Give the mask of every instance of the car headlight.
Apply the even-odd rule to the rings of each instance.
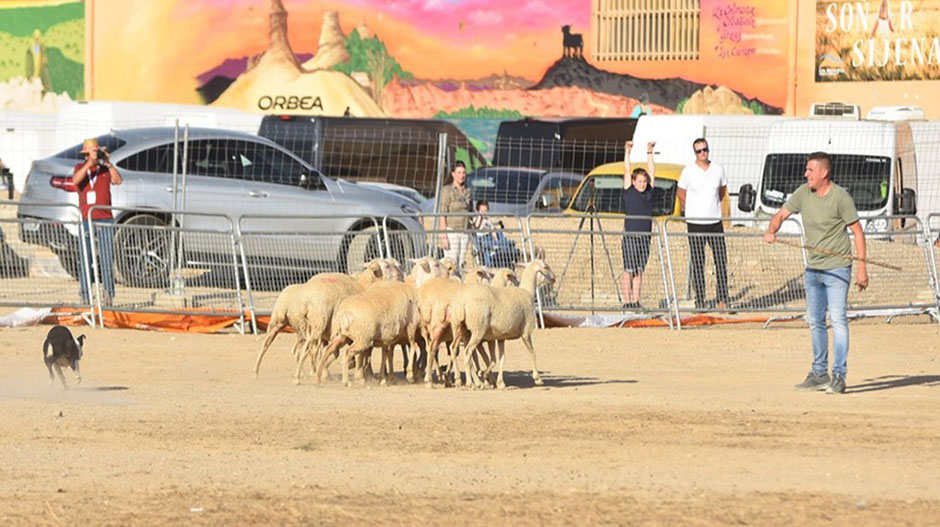
[[[865,228],[866,233],[879,232],[884,232],[888,230],[888,220],[885,218],[876,218],[867,221]]]
[[[417,216],[420,212],[417,207],[410,204],[405,203],[400,206],[401,211],[411,216]]]

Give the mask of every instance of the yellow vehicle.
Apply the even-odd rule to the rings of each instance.
[[[624,215],[622,200],[624,169],[623,161],[599,165],[584,177],[564,213],[569,214],[582,214],[590,212],[593,203],[593,211],[602,216],[613,217]],[[681,215],[681,208],[677,198],[678,182],[684,165],[657,163],[655,169],[655,176],[652,201],[652,215],[656,217],[677,216]],[[724,216],[730,216],[730,203],[727,193],[722,202],[722,212]],[[646,167],[645,163],[633,163],[630,168]]]

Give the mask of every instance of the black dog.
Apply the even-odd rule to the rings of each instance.
[[[81,335],[77,338],[73,338],[69,329],[63,326],[57,325],[50,330],[44,343],[43,348],[44,361],[49,372],[49,385],[55,381],[52,369],[54,367],[65,389],[69,388],[62,373],[61,366],[69,366],[75,373],[77,385],[81,383],[81,376],[79,362],[83,354],[82,348],[86,335]],[[53,348],[50,353],[49,347]]]

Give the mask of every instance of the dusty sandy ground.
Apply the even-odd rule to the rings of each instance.
[[[546,386],[534,387],[526,371],[529,362],[519,344],[508,345],[508,390],[429,389],[405,384],[343,388],[336,380],[321,387],[291,384],[290,335],[276,342],[256,381],[250,371],[261,339],[237,335],[196,336],[126,330],[89,330],[82,385],[67,392],[48,386],[40,349],[48,327],[0,330],[0,497],[0,525],[304,525],[323,524],[586,525],[937,525],[940,507],[940,325],[897,321],[853,324],[848,393],[840,396],[793,391],[809,366],[808,333],[799,323],[775,327],[714,327],[671,332],[665,329],[558,329],[538,331],[535,341]]]

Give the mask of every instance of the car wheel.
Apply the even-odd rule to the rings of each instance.
[[[170,252],[171,235],[169,231],[157,227],[166,227],[166,221],[151,214],[134,215],[119,226],[114,238],[114,253],[116,278],[131,287],[165,287],[169,284]]]
[[[373,225],[364,229],[350,234],[348,239],[347,246],[345,266],[345,271],[350,274],[356,273],[362,270],[362,264],[376,258],[380,258],[382,254],[378,231]]]

